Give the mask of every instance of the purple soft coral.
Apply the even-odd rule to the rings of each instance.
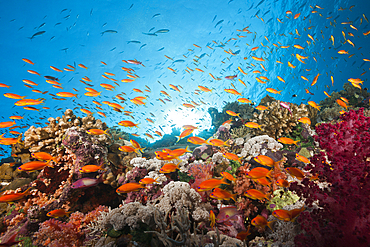
[[[319,142],[320,147],[326,151],[313,156],[311,159],[312,164],[309,164],[306,169],[319,176],[320,180],[328,183],[328,188],[320,189],[316,183],[305,178],[300,186],[296,183],[292,183],[291,188],[299,195],[307,198],[306,204],[311,207],[314,201],[318,201],[319,209],[314,209],[311,213],[303,212],[299,220],[306,233],[297,236],[296,239],[297,246],[370,246],[370,240],[369,234],[370,224],[370,196],[370,181],[369,177],[370,171],[370,118],[363,115],[363,108],[357,111],[351,111],[342,115],[340,123],[332,124],[321,124],[315,129],[318,135],[314,138]]]

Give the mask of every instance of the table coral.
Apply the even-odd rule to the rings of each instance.
[[[317,183],[306,178],[302,180],[301,185],[296,182],[291,184],[290,189],[294,190],[300,196],[306,199],[305,203],[308,207],[312,207],[313,203],[318,203],[318,207],[310,212],[303,212],[298,220],[305,232],[295,238],[297,246],[369,246],[370,242],[369,234],[370,212],[369,205],[370,181],[368,175],[370,171],[370,118],[363,115],[363,107],[357,111],[352,110],[340,116],[341,122],[335,124],[325,123],[316,127],[317,136],[314,137],[324,151],[313,156],[306,168],[313,174],[317,174],[320,180],[328,183],[326,188],[320,188]]]

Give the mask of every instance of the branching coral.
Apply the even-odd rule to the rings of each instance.
[[[253,157],[257,156],[261,154],[264,155],[268,150],[275,151],[279,150],[284,147],[283,146],[283,145],[267,135],[263,135],[261,136],[257,136],[250,139],[244,143],[244,146],[241,152],[238,156],[241,157],[245,157],[246,161]]]
[[[291,132],[293,127],[298,123],[299,118],[308,116],[308,110],[306,105],[302,104],[298,106],[291,103],[290,107],[292,114],[286,109],[280,106],[280,101],[274,101],[270,103],[267,103],[268,109],[260,112],[261,113],[254,113],[253,115],[254,117],[250,120],[257,123],[261,125],[261,129],[255,129],[255,133],[258,135],[265,134],[271,137],[276,139],[285,135],[287,135]]]
[[[158,197],[159,203],[155,205],[163,212],[166,213],[173,211],[176,208],[186,208],[189,212],[191,216],[196,222],[205,221],[209,220],[209,210],[213,208],[207,203],[201,203],[201,195],[191,188],[189,184],[184,182],[176,182],[172,181],[162,188],[163,195],[159,199]]]
[[[25,133],[24,147],[19,147],[22,148],[29,149],[30,152],[36,152],[41,151],[51,153],[53,156],[59,152],[61,143],[64,135],[67,130],[72,127],[76,127],[80,130],[87,130],[93,128],[106,130],[107,126],[100,119],[96,119],[91,115],[82,118],[80,117],[76,117],[71,109],[67,109],[62,117],[52,118],[51,116],[48,120],[49,123],[47,127],[40,127],[36,128],[32,125]],[[108,141],[107,137],[103,135],[98,139],[103,142]]]
[[[370,173],[370,118],[363,116],[363,108],[357,111],[351,111],[340,116],[341,122],[334,124],[321,124],[316,129],[317,135],[315,139],[326,152],[321,152],[313,156],[306,168],[313,174],[317,174],[321,181],[328,182],[328,188],[320,188],[318,184],[306,178],[300,184],[292,183],[290,189],[296,191],[298,195],[306,199],[305,204],[310,207],[317,202],[319,207],[311,212],[303,212],[298,220],[306,234],[301,234],[295,239],[297,246],[369,246],[370,240],[368,233],[370,221],[370,200],[369,196],[370,190],[370,182],[368,174]]]

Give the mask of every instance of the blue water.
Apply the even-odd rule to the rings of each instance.
[[[37,122],[44,123],[48,117],[60,117],[67,108],[73,109],[77,116],[86,116],[79,109],[79,104],[93,112],[98,112],[91,100],[121,102],[114,96],[123,92],[125,110],[133,111],[133,119],[115,111],[103,104],[105,118],[95,113],[94,116],[113,126],[123,120],[130,120],[141,125],[139,129],[123,129],[130,133],[153,134],[155,130],[170,134],[172,127],[180,127],[184,124],[193,124],[199,126],[200,130],[211,128],[211,120],[207,112],[208,107],[215,107],[221,110],[225,103],[235,101],[239,96],[228,94],[223,90],[233,84],[242,96],[258,103],[267,93],[265,89],[269,87],[282,91],[281,95],[268,94],[280,100],[296,103],[307,103],[308,99],[317,102],[325,98],[323,91],[331,92],[341,90],[344,83],[350,78],[361,78],[364,82],[363,87],[369,87],[368,79],[370,73],[361,74],[369,70],[370,62],[364,62],[364,58],[370,59],[369,37],[362,34],[370,30],[370,26],[363,16],[370,17],[370,1],[364,1],[271,1],[219,1],[81,1],[0,1],[0,8],[0,64],[0,82],[11,86],[11,88],[0,88],[1,93],[14,93],[34,99],[45,98],[45,104],[36,106],[40,111],[30,111],[14,105],[15,100],[1,96],[1,111],[2,121],[9,121],[9,115],[24,115],[24,119],[16,121],[17,125],[28,126]],[[102,92],[101,96],[93,98],[84,96],[86,84],[79,82],[85,75],[91,79],[95,89]],[[101,76],[105,72],[114,73],[120,85],[115,91],[106,91],[99,83],[113,83]],[[134,92],[133,87],[145,91],[145,84],[152,90],[144,93],[148,96],[146,106],[136,106],[128,100],[143,94]],[[64,101],[54,100],[48,93],[67,92],[75,93],[74,88],[78,90],[78,99],[68,98]],[[140,78],[130,83],[121,83],[127,74],[121,67],[133,68]],[[44,75],[59,77],[64,89],[60,90],[45,82]],[[35,93],[23,85],[22,79],[28,79],[40,84],[33,89],[50,92],[44,94]],[[77,66],[74,72],[56,72],[49,67],[66,68],[67,64]],[[257,83],[255,69],[271,80],[265,84]],[[214,88],[213,92],[194,94],[199,85]],[[122,60],[139,60],[145,66],[125,64]],[[181,105],[193,101],[200,105],[192,110]],[[294,57],[297,53],[308,58],[304,65]],[[169,88],[169,84],[180,85],[180,93]],[[264,62],[252,60],[251,55],[265,58]],[[342,32],[356,45],[346,44]],[[312,79],[319,73],[318,83],[311,87]],[[34,65],[23,62],[22,57],[34,61]],[[27,73],[29,69],[39,72],[42,76]],[[294,43],[303,46],[304,50],[293,48]],[[160,90],[166,91],[172,98],[161,95]],[[224,77],[238,75],[232,82]],[[337,54],[342,49],[348,51],[348,55]],[[250,33],[238,31],[248,26]],[[341,22],[350,22],[357,30]],[[86,65],[88,70],[78,67],[80,63]],[[238,69],[239,65],[248,75],[242,74]],[[290,48],[276,48],[272,43]],[[154,119],[154,124],[147,122],[145,118]],[[296,13],[302,13],[297,19],[292,19]],[[243,86],[237,79],[243,80],[248,87]],[[296,68],[287,67],[289,60]],[[170,30],[162,33],[154,33],[162,29]],[[29,39],[35,34],[41,31],[46,32]],[[285,83],[278,80],[276,76],[281,76]],[[186,73],[187,66],[194,71]],[[213,80],[210,74],[222,80]],[[306,88],[315,95],[305,93]],[[252,52],[250,48],[257,47],[257,51]],[[303,80],[301,76],[308,78],[309,82]],[[47,111],[40,107],[51,107]],[[335,40],[332,46],[331,34]],[[195,71],[196,67],[205,72]],[[176,74],[167,68],[175,69]],[[313,43],[308,34],[315,39]],[[261,63],[267,71],[262,70]],[[334,78],[333,86],[330,77]],[[355,37],[349,36],[350,31]],[[292,10],[292,14],[285,13]],[[45,121],[38,118],[45,117]],[[278,17],[283,23],[278,22]]]

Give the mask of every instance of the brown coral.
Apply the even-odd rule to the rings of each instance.
[[[267,103],[268,109],[260,112],[261,113],[253,113],[254,117],[250,121],[258,123],[261,127],[261,129],[255,129],[256,135],[260,135],[265,134],[276,139],[283,136],[287,135],[292,131],[293,127],[297,125],[299,118],[308,116],[308,108],[306,105],[302,104],[298,106],[291,103],[290,107],[292,114],[286,109],[280,106],[280,101],[274,101]]]
[[[74,115],[72,109],[67,109],[62,117],[52,118],[53,117],[48,118],[49,125],[43,128],[39,127],[38,128],[31,126],[24,134],[25,139],[24,141],[24,145],[18,144],[13,148],[13,153],[21,153],[21,150],[27,149],[31,152],[37,152],[41,151],[50,153],[55,156],[59,151],[62,140],[65,133],[68,129],[74,126],[78,128],[78,130],[87,130],[93,128],[106,130],[108,126],[99,119],[95,119],[90,113],[88,116],[82,118]],[[99,138],[103,141],[107,141],[107,137],[103,135]]]

